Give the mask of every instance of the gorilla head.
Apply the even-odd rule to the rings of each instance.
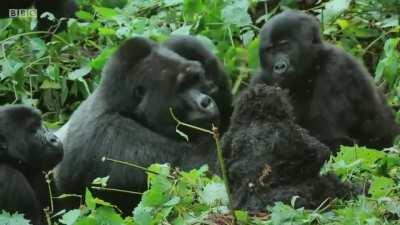
[[[222,132],[226,131],[229,125],[230,118],[232,111],[232,98],[230,82],[222,64],[218,58],[200,41],[196,37],[181,35],[172,36],[168,41],[167,40],[164,44],[167,48],[175,52],[181,56],[189,60],[194,60],[200,62],[205,72],[207,83],[210,87],[210,95],[215,101],[218,106],[220,113],[220,131]]]
[[[212,124],[218,125],[219,121],[219,110],[216,103],[210,95],[214,85],[206,80],[204,71],[200,63],[196,61],[185,60],[179,55],[148,40],[141,38],[134,38],[124,43],[109,63],[104,72],[104,78],[99,91],[104,94],[110,110],[117,111],[125,115],[133,118],[154,131],[169,137],[178,137],[175,130],[176,122],[172,117],[170,111],[170,107],[179,120],[197,126],[209,129]],[[119,91],[118,95],[114,94]]]
[[[45,205],[49,197],[47,183],[46,185],[42,171],[51,169],[63,158],[63,150],[61,142],[53,134],[48,132],[42,125],[42,121],[39,112],[31,108],[24,106],[4,106],[0,108],[0,178],[1,182],[0,189],[0,208],[12,213],[17,212],[22,213],[36,225],[45,224],[43,223],[42,209],[49,205]]]
[[[259,52],[261,65],[265,73],[268,74],[268,79],[280,83],[280,87],[291,87],[298,78],[302,79],[309,74],[303,74],[312,68],[318,51],[315,47],[322,43],[320,35],[319,25],[315,19],[306,14],[288,10],[270,19],[262,28],[260,35],[261,44]]]
[[[47,170],[51,169],[62,159],[63,153],[62,145],[58,138],[54,134],[47,131],[42,125],[42,121],[39,112],[28,107],[22,106],[3,106],[0,111],[0,154],[1,162],[12,163],[18,163],[18,165],[22,165],[30,170]]]

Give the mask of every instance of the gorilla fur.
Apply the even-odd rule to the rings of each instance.
[[[279,88],[262,85],[258,85],[242,92],[235,103],[230,127],[222,140],[222,145],[227,163],[228,176],[235,207],[248,210],[263,210],[268,205],[272,205],[278,201],[290,203],[292,197],[298,195],[299,197],[296,202],[296,207],[316,208],[327,198],[348,198],[354,192],[352,185],[343,183],[334,175],[319,175],[320,170],[324,163],[329,157],[329,149],[309,134],[306,130],[295,124],[291,106],[286,92]]]
[[[43,128],[39,112],[31,108],[24,106],[4,106],[0,108],[0,205],[0,209],[13,213],[17,212],[25,214],[26,218],[30,220],[33,225],[39,225],[43,224],[44,218],[42,214],[42,208],[49,206],[45,204],[49,196],[47,187],[42,171],[49,170],[53,168],[62,158],[63,154],[62,144],[56,136]]]
[[[316,19],[304,13],[297,11],[288,10],[271,18],[262,28],[260,35],[260,54],[261,72],[253,79],[252,84],[263,83],[288,89],[297,123],[308,130],[314,136],[329,147],[334,153],[338,150],[340,145],[351,145],[356,144],[379,149],[392,146],[395,136],[400,133],[399,127],[396,123],[393,112],[387,104],[384,95],[378,90],[366,68],[352,56],[341,49],[322,41],[319,28],[319,24]]]
[[[169,163],[182,169],[192,169],[208,163],[213,172],[216,158],[213,138],[208,134],[198,131],[182,129],[189,137],[189,143],[176,133],[176,122],[169,113],[171,107],[177,118],[184,122],[211,130],[211,124],[218,126],[220,118],[219,109],[212,96],[219,96],[220,89],[214,93],[215,83],[208,80],[200,63],[196,61],[187,60],[170,50],[147,39],[137,37],[126,41],[111,58],[104,68],[100,85],[90,97],[81,104],[79,108],[75,111],[67,124],[61,130],[65,147],[65,156],[56,171],[56,183],[62,193],[83,193],[85,187],[91,183],[94,178],[109,176],[108,187],[141,192],[146,190],[147,186],[146,172],[126,166],[100,161],[103,156],[134,163],[146,167],[154,163]],[[139,196],[130,196],[126,194],[102,192],[101,197],[115,204],[127,214],[131,212],[139,200]]]

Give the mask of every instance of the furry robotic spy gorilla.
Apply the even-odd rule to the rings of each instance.
[[[7,211],[11,213],[18,212],[25,214],[26,218],[32,221],[32,225],[39,225],[44,224],[43,208],[49,206],[45,204],[49,197],[47,185],[43,186],[46,182],[42,171],[52,169],[62,159],[63,153],[62,144],[55,135],[45,130],[42,126],[40,115],[37,111],[25,106],[4,106],[0,108],[0,209]]]
[[[197,61],[188,60],[168,49],[149,40],[137,37],[126,41],[111,58],[103,71],[101,83],[95,91],[73,114],[70,120],[59,132],[63,140],[65,149],[65,157],[56,170],[56,185],[62,193],[83,193],[84,189],[97,177],[110,176],[107,187],[136,191],[146,191],[147,181],[145,172],[124,166],[101,162],[103,156],[131,162],[146,167],[153,163],[170,163],[183,169],[189,169],[208,164],[213,171],[216,159],[213,139],[210,135],[194,130],[182,130],[189,136],[190,142],[186,141],[176,133],[176,123],[170,114],[170,107],[179,120],[201,127],[210,129],[212,124],[218,126],[220,119],[220,113],[221,109],[213,96],[219,96],[227,87],[219,87],[212,80],[228,79],[212,77],[224,74],[206,74],[201,64]],[[131,213],[140,197],[117,193],[104,192],[96,194],[120,207],[126,214]]]
[[[357,62],[355,58],[342,50],[321,40],[319,25],[316,19],[301,12],[289,10],[273,17],[263,26],[260,35],[261,42],[260,51],[261,72],[253,79],[252,83],[265,83],[271,85],[276,85],[289,90],[291,101],[294,107],[295,116],[298,124],[309,130],[311,134],[330,147],[333,152],[337,151],[340,145],[351,145],[356,144],[379,149],[392,146],[395,136],[400,133],[400,127],[396,124],[394,114],[387,104],[384,96],[377,88],[364,66]]]
[[[271,87],[264,85],[257,85],[242,92],[235,103],[230,126],[222,140],[222,146],[227,163],[228,177],[235,208],[257,211],[261,211],[279,201],[289,204],[294,196],[298,196],[296,207],[316,208],[328,198],[348,198],[358,193],[358,188],[348,183],[343,183],[334,175],[319,175],[319,171],[330,154],[329,149],[315,138],[309,135],[308,131],[299,126],[295,123],[292,109],[285,91],[277,87]]]

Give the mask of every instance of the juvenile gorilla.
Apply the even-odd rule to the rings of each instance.
[[[33,5],[37,9],[38,23],[38,30],[48,30],[51,26],[55,25],[53,22],[46,18],[40,18],[41,14],[45,12],[49,12],[53,14],[57,18],[70,18],[74,16],[74,14],[78,8],[74,0],[1,0],[0,5],[0,18],[6,18],[10,17],[9,10],[12,9],[25,9],[29,8]],[[62,23],[60,27],[65,29],[66,23]]]
[[[47,188],[43,189],[38,185],[45,181],[42,172],[51,169],[62,159],[63,151],[61,143],[56,136],[48,132],[42,127],[40,115],[36,110],[23,106],[5,106],[0,108],[0,209],[13,213],[16,212],[24,213],[27,218],[31,220],[33,225],[38,225],[43,224],[42,210],[48,197]]]
[[[212,87],[210,94],[220,109],[220,117],[221,119],[219,128],[220,132],[224,132],[228,127],[232,110],[232,96],[230,83],[225,72],[222,64],[214,54],[196,38],[192,36],[182,36],[178,35],[173,37],[164,43],[165,46],[188,60],[192,60],[199,61],[205,71],[205,76],[208,81],[207,81]]]
[[[146,167],[153,163],[170,163],[183,169],[191,169],[207,163],[212,167],[216,158],[213,139],[210,135],[191,129],[179,129],[189,135],[190,141],[186,141],[176,133],[176,123],[170,114],[170,107],[179,120],[210,130],[212,124],[218,126],[220,118],[219,107],[211,96],[220,96],[219,90],[213,93],[216,84],[207,79],[200,63],[183,58],[170,50],[151,41],[143,38],[134,38],[125,42],[112,57],[103,71],[101,83],[95,91],[73,114],[70,120],[61,131],[65,148],[65,156],[56,173],[56,182],[62,193],[82,193],[85,187],[96,177],[102,177],[110,175],[108,182],[108,187],[141,192],[147,188],[145,171],[101,161],[104,156],[131,162]],[[140,196],[130,196],[126,194],[103,192],[101,197],[118,205],[126,214],[130,213],[138,201]]]
[[[309,134],[306,130],[295,124],[291,106],[286,93],[277,87],[270,87],[263,85],[258,85],[242,92],[235,104],[230,127],[222,140],[222,145],[227,163],[228,176],[235,207],[253,211],[263,211],[267,205],[272,205],[279,200],[290,205],[292,197],[299,196],[296,202],[296,207],[317,208],[326,198],[347,198],[357,191],[349,184],[341,183],[337,177],[333,175],[320,176],[319,172],[323,164],[329,157],[329,149]]]
[[[276,85],[289,90],[290,95],[294,110],[297,123],[310,131],[310,133],[329,147],[333,153],[337,151],[340,145],[351,145],[356,144],[379,149],[392,146],[395,136],[399,134],[400,130],[396,122],[392,111],[386,103],[385,98],[378,90],[364,66],[358,63],[356,59],[342,50],[321,40],[319,25],[313,17],[297,11],[286,11],[269,20],[263,27],[260,36],[261,42],[260,51],[261,73],[253,79],[253,83],[265,83],[271,85]]]

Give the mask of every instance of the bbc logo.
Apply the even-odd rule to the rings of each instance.
[[[31,17],[36,18],[37,16],[37,10],[35,9],[9,9],[9,16],[10,18],[25,17]]]

